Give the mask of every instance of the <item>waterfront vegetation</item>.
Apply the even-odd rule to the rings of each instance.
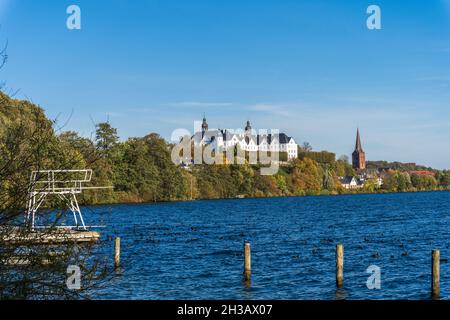
[[[74,240],[49,246],[36,242],[35,239],[44,239],[55,235],[53,226],[64,221],[67,207],[61,199],[50,198],[45,204],[49,210],[42,208],[40,215],[48,229],[40,229],[35,233],[26,228],[19,228],[23,223],[24,207],[29,198],[30,171],[49,168],[74,168],[85,167],[89,158],[83,156],[80,150],[67,144],[55,128],[55,123],[49,120],[41,109],[31,103],[11,99],[4,94],[0,94],[0,264],[0,300],[29,299],[76,299],[90,296],[90,290],[109,280],[113,275],[104,255],[91,255],[96,247],[94,243],[77,244]],[[68,265],[77,265],[83,273],[83,288],[77,291],[71,289],[66,285]],[[98,164],[107,159],[99,159]],[[101,175],[96,179],[104,179]]]
[[[385,173],[382,188],[377,187],[376,179],[368,179],[362,189],[354,190],[346,190],[341,186],[338,177],[356,175],[346,157],[336,158],[335,154],[324,151],[314,153],[306,142],[299,150],[299,158],[282,165],[277,174],[270,176],[261,176],[259,166],[250,164],[194,165],[185,168],[174,164],[171,159],[171,150],[173,146],[156,133],[151,133],[143,137],[136,137],[121,141],[115,128],[110,123],[101,123],[96,126],[95,135],[91,138],[82,137],[76,132],[58,129],[58,123],[48,120],[41,108],[29,102],[16,100],[1,93],[0,106],[0,167],[9,166],[14,173],[17,183],[5,185],[2,181],[2,197],[9,192],[16,192],[15,188],[24,185],[33,169],[67,169],[67,163],[73,169],[91,168],[94,170],[93,185],[114,186],[114,190],[100,190],[84,193],[83,204],[136,202],[151,202],[205,199],[220,199],[242,197],[267,197],[357,193],[441,190],[450,189],[450,171],[442,171],[409,164],[378,162],[368,162],[368,168],[385,167],[394,168]],[[434,175],[409,174],[410,170],[432,170]],[[28,170],[16,171],[13,166],[24,168],[24,163],[28,165]],[[39,156],[40,160],[28,158]],[[1,205],[8,206],[7,200]],[[39,163],[39,168],[33,164]]]

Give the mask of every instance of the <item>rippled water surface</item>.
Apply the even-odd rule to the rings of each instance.
[[[104,244],[100,249],[113,258],[113,237],[121,236],[121,271],[109,286],[95,297],[105,299],[358,299],[429,299],[431,268],[431,250],[438,247],[441,251],[441,298],[450,298],[450,273],[448,260],[450,256],[450,192],[393,194],[309,197],[208,201],[137,205],[125,205],[85,208],[86,219],[92,224],[105,223],[107,227],[101,230]],[[335,245],[340,242],[345,245],[345,289],[335,290]],[[250,239],[252,247],[252,280],[251,287],[242,283],[243,259],[243,242]],[[366,271],[371,264],[381,267],[381,290],[367,290],[366,282],[369,275]]]

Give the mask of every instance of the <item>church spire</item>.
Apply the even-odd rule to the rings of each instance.
[[[360,138],[359,127],[357,130],[356,143],[355,147],[355,151],[362,152],[363,152],[362,146]]]
[[[365,152],[363,151],[360,137],[359,128],[357,130],[355,149],[352,155],[352,164],[354,169],[359,170],[364,170],[366,167],[366,163]]]

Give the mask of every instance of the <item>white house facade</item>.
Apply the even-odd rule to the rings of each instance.
[[[192,139],[195,146],[205,146],[210,145],[216,151],[220,150],[224,151],[232,147],[238,146],[242,150],[252,152],[256,152],[260,151],[267,152],[286,152],[289,161],[298,157],[298,146],[294,139],[283,133],[275,134],[263,134],[257,135],[255,131],[251,128],[250,122],[248,120],[244,131],[235,133],[225,129],[209,130],[206,118],[203,118],[202,128],[201,131],[195,133]]]
[[[339,179],[342,185],[345,189],[358,189],[363,188],[364,184],[362,180],[356,177],[350,176],[346,176],[344,177],[340,177]]]

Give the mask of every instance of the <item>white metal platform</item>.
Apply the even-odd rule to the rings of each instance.
[[[32,171],[30,179],[30,187],[26,213],[25,222],[27,226],[32,230],[36,228],[35,224],[36,214],[38,210],[42,205],[45,199],[49,196],[57,196],[67,204],[68,208],[72,213],[74,218],[75,226],[70,226],[66,228],[87,230],[77,199],[77,194],[81,194],[83,190],[92,189],[104,189],[113,187],[86,187],[85,184],[90,183],[92,178],[92,169],[85,169],[83,170],[50,170]]]

